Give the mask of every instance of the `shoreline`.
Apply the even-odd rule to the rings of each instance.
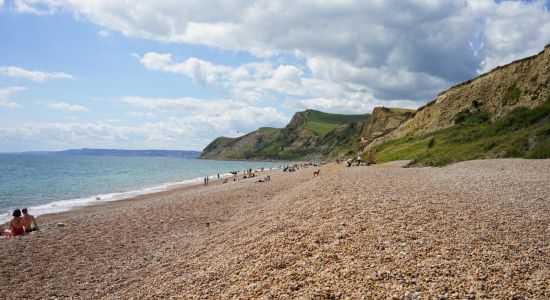
[[[0,240],[5,256],[0,268],[0,298],[69,298],[92,299],[135,298],[203,298],[216,299],[239,298],[438,298],[549,298],[550,271],[547,267],[550,260],[550,183],[547,175],[550,170],[550,160],[501,159],[464,162],[441,168],[402,168],[403,162],[349,168],[332,164],[285,173],[275,169],[270,182],[253,183],[269,173],[257,177],[224,184],[212,181],[208,187],[196,185],[40,217],[39,223],[50,225],[31,235]],[[65,227],[55,227],[55,222],[64,222]],[[321,168],[320,177],[312,173]],[[13,288],[24,283],[25,289]]]
[[[44,220],[47,228],[54,228],[55,224],[51,221],[64,214],[79,213],[79,210],[91,209],[95,208],[102,209],[102,207],[111,204],[116,204],[125,205],[125,203],[130,203],[134,201],[144,201],[173,194],[182,194],[199,189],[214,186],[222,185],[223,179],[227,178],[231,178],[232,174],[227,172],[223,178],[221,173],[219,180],[216,175],[211,175],[210,178],[213,179],[208,185],[204,186],[203,181],[191,182],[184,184],[177,184],[162,190],[153,191],[149,193],[138,194],[123,198],[106,201],[92,202],[89,204],[75,207],[70,209],[57,212],[48,213],[37,216],[35,216],[39,224]],[[249,179],[258,180],[264,176],[271,175],[275,172],[280,171],[282,174],[282,169],[274,168],[272,170],[256,171],[257,172],[261,172],[262,176],[258,175],[252,178],[246,178]],[[239,173],[237,176],[237,181],[229,181],[225,184],[237,183],[244,178],[239,178]],[[28,212],[33,212],[30,207]],[[241,177],[243,171],[239,171]],[[268,174],[263,174],[266,172],[271,172]],[[42,229],[41,224],[40,227]]]
[[[173,182],[160,183],[156,185],[143,187],[128,191],[103,193],[79,198],[66,199],[56,200],[42,204],[31,206],[26,206],[31,214],[37,217],[49,214],[65,212],[84,207],[105,203],[129,199],[145,195],[149,195],[195,185],[203,185],[203,177],[195,177],[197,178],[185,179],[181,181]],[[11,214],[13,210],[5,210],[5,215],[0,215],[0,224],[6,225],[11,219]],[[234,175],[230,173],[219,173],[220,179],[228,178]],[[211,179],[218,179],[218,174],[207,175]],[[273,167],[269,168],[265,168],[264,172],[270,169],[279,169],[279,167]],[[238,170],[238,176],[243,174],[243,170]],[[256,168],[253,172],[260,172],[261,168]],[[253,161],[255,163],[262,161]],[[264,161],[269,163],[271,161]]]

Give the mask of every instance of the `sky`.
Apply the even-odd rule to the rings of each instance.
[[[296,111],[315,109],[332,113],[361,114],[371,112],[375,106],[417,108],[432,100],[445,89],[515,60],[541,52],[550,41],[550,1],[434,0],[326,0],[260,1],[228,0],[219,1],[137,0],[0,0],[0,152],[9,152],[90,148],[200,150],[218,136],[236,137],[265,126],[284,127]]]

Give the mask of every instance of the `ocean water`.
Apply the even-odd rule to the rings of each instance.
[[[284,163],[277,162],[222,161],[160,157],[121,157],[99,156],[61,156],[10,154],[0,154],[0,223],[8,221],[14,208],[28,207],[31,214],[37,215],[65,211],[98,202],[118,200],[135,196],[169,189],[178,186],[201,182],[205,176],[217,177],[218,172],[221,176],[229,176],[228,172],[236,170],[267,168],[276,168]]]

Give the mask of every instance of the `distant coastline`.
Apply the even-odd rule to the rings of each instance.
[[[169,157],[192,158],[199,158],[203,152],[198,151],[180,150],[153,150],[155,149],[144,150],[111,149],[103,149],[83,148],[81,149],[71,149],[59,151],[30,151],[15,153],[9,153],[12,154],[43,155],[72,155],[107,156],[126,156],[131,157],[135,156],[158,157]]]

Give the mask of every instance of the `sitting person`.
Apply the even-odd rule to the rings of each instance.
[[[0,238],[4,238],[11,237],[13,236],[10,230],[8,230],[3,226],[5,225],[0,225]]]
[[[29,214],[27,208],[23,208],[22,211],[23,215],[23,219],[26,230],[26,232],[28,232],[37,231],[39,228],[36,221],[34,216]]]
[[[264,182],[267,182],[271,180],[270,176],[269,175],[267,176],[262,179],[260,179],[254,183]]]
[[[21,211],[20,209],[16,209],[12,214],[13,218],[9,223],[9,225],[11,229],[11,234],[14,236],[20,235],[24,235],[26,231],[25,229],[25,225],[22,217],[21,216]]]

